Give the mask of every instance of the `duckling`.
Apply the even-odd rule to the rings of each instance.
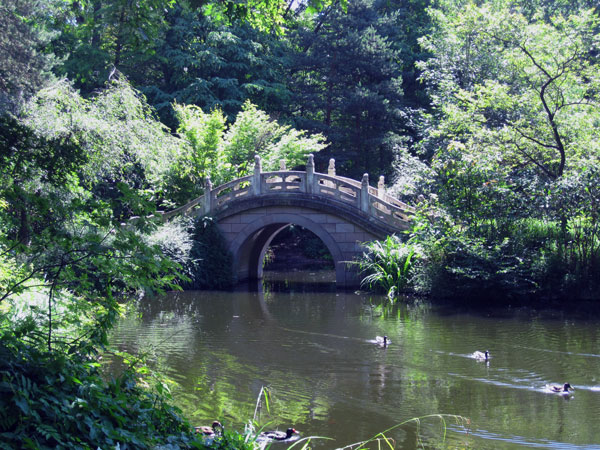
[[[472,354],[472,358],[473,358],[479,361],[489,361],[490,357],[489,351],[488,350],[484,351],[486,352],[476,351]]]
[[[557,385],[547,385],[546,387],[549,391],[562,394],[569,393],[569,390],[574,390],[574,389],[569,383],[565,383],[563,386]]]
[[[300,434],[295,429],[290,427],[285,432],[281,431],[269,431],[261,432],[258,436],[256,440],[265,442],[272,441],[284,441],[288,440],[295,434]]]
[[[381,347],[385,348],[389,345],[391,344],[391,340],[386,336],[380,337],[382,336],[376,336],[374,343],[375,343]]]
[[[214,422],[213,420],[212,426],[202,426],[194,427],[194,431],[197,433],[202,433],[204,436],[211,437],[215,436],[217,434],[221,434],[223,430],[223,426],[220,422],[215,420]]]

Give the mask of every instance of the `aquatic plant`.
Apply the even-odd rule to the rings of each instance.
[[[441,444],[445,444],[448,428],[447,421],[451,420],[456,424],[464,427],[470,424],[470,420],[462,416],[449,414],[433,414],[424,416],[412,418],[397,424],[381,432],[366,440],[350,444],[335,450],[368,450],[375,447],[379,450],[382,448],[388,448],[392,450],[396,448],[394,439],[389,436],[390,432],[405,425],[413,423],[417,426],[417,432],[416,434],[418,447],[425,448],[422,436],[420,432],[420,428],[423,421],[430,419],[440,419],[442,433],[441,440]],[[435,448],[436,444],[430,447]]]

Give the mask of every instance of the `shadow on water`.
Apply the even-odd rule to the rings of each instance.
[[[236,291],[265,292],[287,292],[291,293],[298,292],[327,292],[331,293],[341,289],[336,286],[335,270],[322,270],[320,271],[288,271],[284,272],[278,271],[264,271],[264,278],[261,280],[252,280],[238,284],[235,288]]]

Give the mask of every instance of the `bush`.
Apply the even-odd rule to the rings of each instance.
[[[536,280],[534,263],[536,255],[531,248],[529,253],[517,252],[510,239],[506,239],[499,243],[490,243],[484,240],[457,234],[424,245],[427,256],[426,269],[430,277],[431,295],[440,298],[454,297],[463,301],[493,301],[528,297],[539,289]]]
[[[194,222],[192,234],[193,243],[190,252],[190,261],[187,267],[186,271],[192,281],[181,284],[184,289],[216,289],[229,287],[233,284],[232,263],[232,257],[227,247],[226,241],[220,232],[215,222],[210,217],[202,217]]]
[[[150,392],[138,386],[138,379],[133,370],[126,370],[119,378],[107,381],[102,378],[99,369],[100,365],[84,347],[72,347],[67,354],[57,351],[43,351],[25,342],[17,335],[21,332],[27,333],[34,330],[18,330],[16,334],[5,329],[0,331],[0,449],[35,448],[41,449],[56,448],[82,449],[113,448],[145,449],[167,442],[186,446],[194,440],[189,424],[179,416],[180,411],[168,404],[164,391]]]
[[[366,249],[358,263],[361,272],[364,276],[360,286],[367,286],[371,289],[383,292],[391,299],[395,298],[398,294],[406,290],[411,285],[411,277],[415,259],[418,253],[418,247],[409,243],[404,243],[397,235],[392,235],[381,241],[376,241],[366,244]]]

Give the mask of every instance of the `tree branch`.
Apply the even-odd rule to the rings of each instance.
[[[545,173],[548,176],[553,179],[556,179],[557,177],[553,172],[548,169],[534,158],[530,155],[522,148],[516,143],[514,143],[515,146],[520,153],[524,156],[532,163]]]
[[[68,264],[75,264],[93,255],[99,255],[99,253],[85,249],[73,249],[67,252],[66,252],[61,255],[61,262],[58,264],[53,264],[43,265],[34,269],[24,278],[6,289],[5,293],[0,298],[0,303],[12,294],[15,290],[17,288],[38,274],[50,271],[50,270],[62,267],[65,255],[70,255],[86,251],[86,253],[79,257],[71,260]],[[108,237],[114,229],[110,229],[103,237],[98,244],[102,244]]]
[[[517,127],[513,126],[512,128],[524,138],[530,141],[543,147],[558,150],[557,146],[555,145],[545,143],[533,137],[529,136]]]

